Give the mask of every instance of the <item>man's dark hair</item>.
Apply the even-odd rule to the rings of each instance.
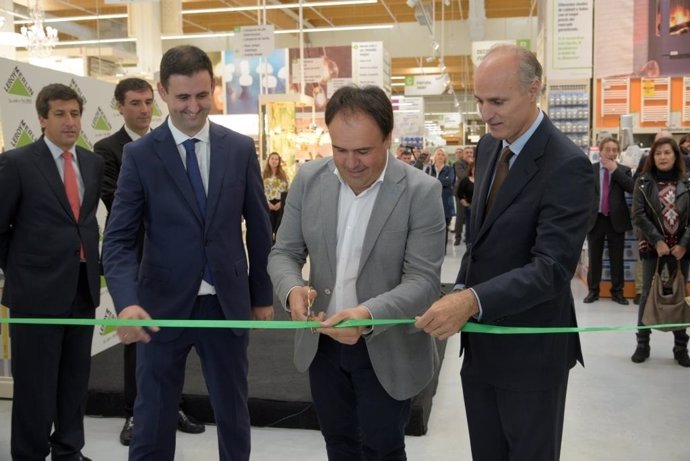
[[[346,112],[349,114],[353,114],[357,112],[362,112],[368,115],[374,119],[383,135],[384,140],[390,135],[393,129],[394,123],[392,104],[385,92],[381,88],[374,86],[366,86],[362,88],[354,86],[346,86],[340,88],[332,95],[327,104],[325,112],[325,119],[326,125],[329,125],[336,115],[341,112]]]
[[[140,92],[148,90],[152,92],[154,91],[150,83],[143,79],[134,77],[132,78],[127,78],[119,81],[115,88],[114,95],[117,102],[122,105],[125,103],[125,96],[128,91]]]
[[[202,71],[207,71],[213,80],[213,66],[211,61],[207,54],[199,48],[191,45],[183,45],[172,48],[165,52],[161,60],[160,67],[160,81],[163,87],[167,90],[170,76],[175,75],[191,76]]]
[[[75,90],[63,84],[55,83],[43,87],[38,93],[36,101],[36,109],[39,116],[43,118],[48,118],[49,106],[49,102],[55,100],[68,101],[75,100],[78,102],[80,115],[83,111],[83,100]]]

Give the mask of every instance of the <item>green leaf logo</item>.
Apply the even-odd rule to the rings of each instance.
[[[5,91],[9,94],[17,96],[31,97],[33,94],[33,90],[23,75],[16,66],[13,70],[5,84]]]

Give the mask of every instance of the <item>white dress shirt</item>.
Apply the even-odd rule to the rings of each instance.
[[[338,205],[336,263],[336,277],[334,290],[327,311],[327,317],[332,317],[338,310],[359,306],[359,301],[357,297],[356,286],[363,243],[365,235],[374,205],[384,178],[385,168],[377,180],[367,189],[356,195],[340,176],[336,167],[334,172],[340,181],[340,189]]]
[[[199,141],[195,143],[195,151],[197,158],[204,188],[206,194],[208,197],[208,188],[210,164],[210,142],[209,129],[210,125],[208,120],[199,132],[193,136],[189,136],[183,133],[174,126],[168,117],[168,125],[178,149],[178,153],[186,170],[186,152],[182,143],[191,138],[195,138]],[[202,279],[198,295],[216,295],[215,287]]]

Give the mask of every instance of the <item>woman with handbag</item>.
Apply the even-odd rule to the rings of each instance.
[[[671,279],[678,269],[682,272],[683,282],[687,281],[690,254],[686,253],[690,240],[690,229],[688,225],[690,214],[690,181],[687,177],[685,164],[678,145],[671,137],[663,137],[654,142],[633,191],[632,219],[640,240],[639,245],[643,271],[643,284],[638,316],[638,325],[642,325],[645,306],[650,295],[650,288],[655,273],[663,273],[666,279]],[[674,338],[673,354],[675,359],[681,366],[690,367],[690,360],[687,347],[689,338],[685,329],[673,330]],[[644,362],[650,355],[650,329],[644,329],[637,332],[637,347],[630,360],[636,363]],[[685,283],[682,283],[680,288],[684,294]]]

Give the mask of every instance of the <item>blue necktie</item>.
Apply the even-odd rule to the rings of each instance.
[[[185,149],[186,155],[187,175],[192,186],[202,219],[205,221],[206,213],[206,196],[195,150],[195,145],[199,140],[195,138],[191,138],[186,140],[182,143]],[[213,286],[213,281],[210,270],[206,261],[206,255],[204,255],[205,263],[204,265],[203,280]]]

